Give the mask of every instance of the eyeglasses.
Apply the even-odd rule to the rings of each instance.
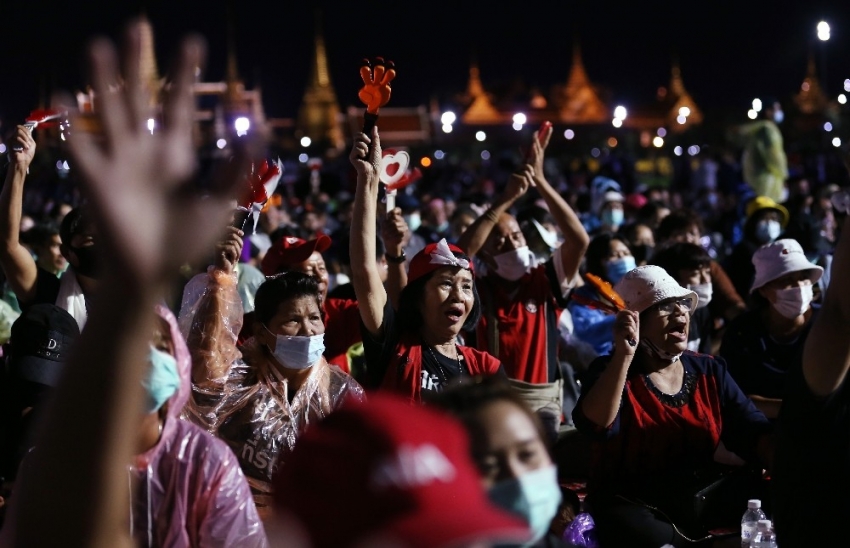
[[[682,297],[682,298],[665,301],[654,306],[654,308],[658,313],[659,316],[668,316],[674,313],[676,306],[681,307],[685,312],[690,312],[692,305],[692,300],[688,297]]]

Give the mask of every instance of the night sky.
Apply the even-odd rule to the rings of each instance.
[[[471,56],[477,57],[485,87],[495,90],[509,89],[518,82],[548,91],[551,85],[566,81],[574,37],[580,37],[586,68],[593,82],[610,90],[613,100],[626,105],[652,102],[657,87],[668,83],[671,57],[679,58],[686,87],[703,108],[740,108],[743,116],[752,97],[770,95],[787,98],[798,89],[804,75],[808,53],[813,50],[819,63],[825,62],[830,97],[837,95],[850,75],[850,7],[844,0],[787,2],[752,0],[689,2],[537,1],[504,2],[428,1],[317,2],[282,0],[276,2],[196,0],[147,1],[83,0],[56,5],[38,0],[0,2],[5,54],[0,82],[0,117],[6,126],[22,119],[38,102],[39,94],[54,88],[79,89],[85,82],[83,55],[87,39],[97,33],[117,37],[125,20],[144,10],[153,24],[161,72],[181,35],[193,30],[207,37],[210,52],[205,80],[220,80],[224,74],[228,21],[233,25],[240,71],[248,86],[261,82],[268,117],[292,117],[296,112],[309,73],[316,8],[321,8],[332,79],[343,107],[357,102],[359,60],[365,56],[383,55],[397,62],[398,72],[392,105],[411,106],[464,90]],[[823,18],[833,27],[830,42],[817,42],[815,26]]]

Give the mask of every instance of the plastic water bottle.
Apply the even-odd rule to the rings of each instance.
[[[750,548],[752,541],[756,534],[758,521],[767,519],[761,508],[761,501],[758,499],[750,499],[748,502],[748,508],[742,518],[741,525],[741,548]]]
[[[775,535],[772,530],[772,524],[770,520],[758,520],[757,532],[751,544],[752,548],[776,548],[776,542]]]

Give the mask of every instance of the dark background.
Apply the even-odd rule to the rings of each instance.
[[[229,24],[233,30],[240,72],[249,88],[260,83],[268,117],[291,117],[296,113],[311,63],[316,13],[321,10],[332,79],[342,106],[357,103],[359,60],[381,54],[397,62],[399,75],[394,86],[394,106],[414,106],[464,90],[471,56],[478,58],[485,87],[499,91],[515,85],[538,86],[546,93],[551,85],[567,80],[574,38],[580,38],[586,68],[592,81],[609,90],[612,100],[628,106],[652,102],[657,87],[668,83],[671,59],[677,55],[686,87],[703,108],[740,107],[742,119],[753,97],[771,95],[785,99],[798,90],[804,76],[808,53],[813,50],[820,65],[825,63],[828,94],[834,101],[850,71],[850,3],[841,0],[793,2],[754,0],[695,2],[554,1],[524,0],[517,2],[414,1],[332,2],[183,0],[50,2],[3,0],[0,5],[4,59],[0,76],[0,117],[6,127],[23,119],[51,89],[80,89],[85,85],[84,46],[93,34],[118,37],[126,20],[144,11],[152,22],[161,73],[182,34],[197,31],[209,40],[209,59],[204,80],[220,80],[224,75]],[[816,41],[816,23],[825,18],[833,29],[830,42]]]

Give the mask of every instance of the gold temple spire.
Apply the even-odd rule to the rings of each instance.
[[[473,60],[470,65],[469,78],[467,89],[467,97],[471,102],[463,114],[462,117],[463,122],[469,124],[489,124],[501,122],[503,117],[493,105],[489,96],[484,89],[480,79],[480,72],[476,61]]]
[[[316,31],[314,41],[314,54],[310,77],[302,101],[298,116],[298,127],[301,132],[317,143],[324,142],[328,143],[333,147],[340,149],[344,146],[343,132],[340,123],[340,107],[331,81],[321,23],[321,16],[317,12],[316,19]]]
[[[584,66],[579,42],[576,40],[573,48],[571,69],[566,84],[562,89],[559,98],[559,115],[562,122],[569,123],[602,123],[610,121],[611,114],[606,106],[600,98],[595,88],[591,83]]]
[[[801,112],[808,114],[822,112],[827,106],[828,100],[819,81],[817,74],[817,69],[813,52],[809,52],[806,75],[802,84],[800,90],[794,98],[795,103]]]

